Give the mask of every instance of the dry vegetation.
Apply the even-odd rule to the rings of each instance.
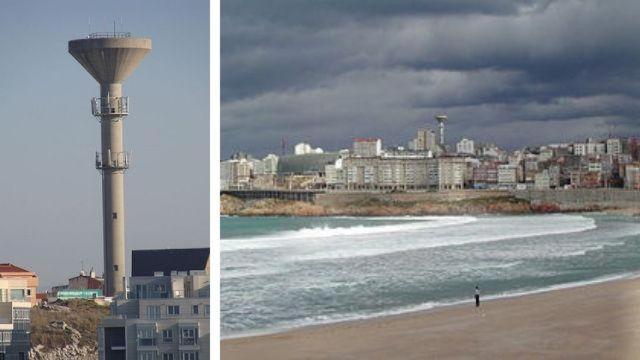
[[[54,321],[63,321],[69,326],[79,332],[81,336],[79,346],[97,347],[97,328],[101,319],[108,315],[109,311],[108,306],[101,306],[96,304],[92,301],[84,300],[69,300],[71,301],[58,302],[54,305],[59,305],[63,307],[68,307],[68,311],[57,308],[56,307],[52,310],[36,307],[31,310],[31,347],[34,348],[39,345],[43,346],[45,351],[57,348],[62,348],[67,345],[72,345],[72,340],[71,335],[61,329],[53,328],[48,325]]]

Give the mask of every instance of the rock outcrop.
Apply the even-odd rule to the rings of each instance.
[[[75,300],[67,302],[37,307],[31,310],[31,349],[28,357],[33,360],[98,360],[97,343],[97,328],[101,319],[108,314],[108,307],[100,306],[89,300]]]

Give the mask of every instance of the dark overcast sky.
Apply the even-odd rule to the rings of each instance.
[[[640,57],[640,0],[609,1],[405,0],[307,0],[223,0],[221,16],[222,39],[221,66],[221,119],[222,159],[239,150],[259,155],[279,151],[281,137],[286,137],[291,146],[301,140],[329,150],[348,147],[354,136],[381,136],[385,145],[403,144],[410,140],[419,126],[434,126],[433,114],[441,112],[449,115],[448,140],[470,137],[479,141],[491,141],[508,148],[541,143],[564,141],[608,134],[633,135],[639,133]]]

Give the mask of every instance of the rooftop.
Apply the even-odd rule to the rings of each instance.
[[[191,248],[187,249],[168,249],[146,250],[132,250],[132,276],[154,276],[154,273],[161,272],[166,276],[170,275],[172,271],[206,270],[209,260],[210,248]]]
[[[0,273],[31,273],[31,272],[27,270],[14,265],[10,263],[0,263]]]

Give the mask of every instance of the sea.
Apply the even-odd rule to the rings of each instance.
[[[304,326],[396,314],[473,301],[474,287],[479,286],[483,299],[519,296],[537,292],[634,276],[640,272],[640,219],[628,216],[599,214],[546,214],[540,215],[489,216],[325,217],[221,217],[221,330],[223,338],[229,338],[277,332]]]

